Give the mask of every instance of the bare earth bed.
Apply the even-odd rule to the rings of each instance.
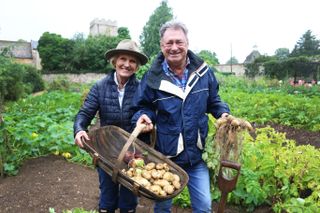
[[[26,161],[20,170],[17,176],[13,177],[0,178],[0,213],[21,213],[19,212],[34,213],[49,212],[50,207],[54,208],[56,212],[63,212],[61,211],[80,207],[90,211],[98,208],[98,179],[97,172],[93,169],[67,162],[63,157],[49,155],[49,156],[43,157]],[[300,144],[310,144],[318,148],[320,147],[320,132],[312,132],[276,125],[272,125],[277,131],[286,132],[287,138],[294,139]],[[136,213],[152,212],[152,202],[145,199],[141,199]],[[225,213],[245,212],[244,210],[237,207],[227,206]],[[272,212],[271,208],[266,206],[255,209],[255,213],[263,213]],[[188,213],[192,210],[174,207],[172,211],[177,213],[184,212]],[[213,203],[213,209],[217,209],[217,203]]]

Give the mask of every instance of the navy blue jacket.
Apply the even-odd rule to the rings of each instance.
[[[226,104],[222,102],[218,93],[219,86],[212,70],[202,60],[189,50],[188,55],[190,62],[187,67],[189,74],[188,80],[185,92],[177,86],[172,81],[164,72],[161,64],[165,58],[161,52],[153,63],[150,69],[144,76],[138,88],[133,100],[133,108],[136,112],[132,119],[133,125],[142,114],[148,115],[156,125],[157,139],[155,148],[178,164],[183,165],[192,165],[201,161],[206,138],[208,133],[208,118],[207,113],[211,113],[216,118],[220,117],[224,112],[229,113],[229,108]]]
[[[122,105],[122,108],[120,108],[117,85],[114,80],[115,71],[114,71],[105,77],[97,82],[90,90],[85,100],[83,105],[76,116],[74,124],[74,134],[82,130],[86,131],[92,120],[99,110],[100,126],[113,125],[120,127],[130,133],[132,129],[131,126],[131,118],[134,112],[130,108],[132,103],[132,99],[135,92],[138,86],[139,82],[134,75],[131,76],[125,87],[125,92]]]

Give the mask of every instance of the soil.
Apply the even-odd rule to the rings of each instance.
[[[0,178],[0,213],[21,213],[19,212],[34,213],[49,212],[49,208],[54,208],[56,213],[75,208],[82,208],[86,210],[97,210],[98,206],[98,198],[99,194],[97,173],[94,169],[66,161],[63,157],[59,156],[50,155],[43,157],[27,160],[21,168],[17,176],[12,177]],[[320,132],[311,132],[278,125],[270,125],[280,132],[286,132],[287,138],[293,139],[297,140],[297,144],[310,144],[318,148],[320,147]],[[137,209],[137,213],[152,212],[152,201],[141,198]],[[231,213],[244,212],[244,210],[227,204],[225,213]],[[272,212],[271,208],[267,206],[261,206],[253,212],[258,213],[267,213]],[[191,209],[185,209],[173,207],[172,212],[181,213],[190,213]],[[213,203],[213,210],[217,209],[217,203]]]

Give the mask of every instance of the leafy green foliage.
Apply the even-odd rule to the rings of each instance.
[[[73,66],[75,70],[91,70],[96,71],[105,72],[111,69],[111,68],[105,58],[104,55],[106,51],[115,48],[121,39],[122,38],[116,37],[109,37],[100,35],[102,36],[89,36],[86,40],[80,41],[75,41],[75,50],[73,53],[73,61],[74,65]]]
[[[52,71],[61,70],[67,70],[71,66],[70,61],[71,63],[71,54],[73,50],[73,41],[60,37],[62,36],[57,34],[46,32],[44,33],[43,33],[39,40],[38,49],[41,59],[41,63],[44,70]]]
[[[15,175],[23,160],[33,157],[36,157],[52,153],[57,154],[66,153],[70,153],[73,159],[79,162],[84,162],[91,163],[90,158],[85,151],[81,150],[74,145],[73,136],[73,120],[75,115],[80,107],[80,94],[59,91],[47,93],[35,97],[31,96],[14,103],[7,104],[3,113],[4,121],[1,125],[0,132],[0,150],[3,162],[3,166],[4,174],[11,175]]]
[[[285,59],[289,57],[290,53],[289,49],[287,48],[278,48],[275,52],[275,57],[281,60],[281,59]]]
[[[183,208],[186,208],[191,207],[191,202],[190,200],[188,188],[186,188],[188,187],[184,188],[182,192],[173,199],[173,204],[179,206]]]
[[[86,40],[82,34],[76,34],[72,40],[63,38],[59,35],[46,32],[40,37],[38,47],[44,72],[49,73],[80,73],[89,71],[94,72],[102,72],[104,73],[110,71],[112,68],[106,60],[104,56],[105,52],[116,47],[120,40],[126,38],[130,38],[129,32],[127,28],[121,27],[123,28],[119,28],[119,36],[114,37],[110,37],[102,35],[98,36],[89,36]]]
[[[160,51],[160,38],[159,31],[161,26],[166,22],[172,19],[173,18],[172,9],[168,7],[167,2],[168,1],[162,1],[161,4],[154,12],[150,17],[148,21],[144,27],[143,30],[142,34],[140,36],[140,43],[144,52],[147,56],[151,57],[159,53]]]
[[[216,56],[216,53],[215,52],[211,52],[207,50],[204,50],[200,51],[197,55],[205,61],[209,66],[213,67],[215,65],[219,64],[219,62]]]
[[[320,178],[317,171],[320,165],[320,151],[311,146],[296,146],[294,141],[286,139],[284,133],[278,133],[273,129],[269,127],[266,128],[256,129],[256,138],[253,138],[247,133],[244,138],[241,160],[242,167],[236,189],[229,194],[229,202],[242,206],[248,211],[253,211],[256,206],[265,205],[272,205],[276,213],[285,210],[301,209],[301,212],[309,212],[320,207],[320,203],[318,197],[320,190],[319,184]],[[211,171],[215,171],[212,177],[214,185],[212,189],[217,188],[217,173],[218,163],[217,155],[212,149],[215,141],[208,138],[205,152],[203,157]],[[210,132],[216,130],[210,128]],[[298,200],[302,202],[293,202]],[[215,198],[219,200],[219,196]]]
[[[245,134],[243,144],[241,159],[242,168],[237,187],[228,197],[228,203],[240,205],[247,211],[252,211],[257,206],[266,204],[272,206],[275,212],[316,212],[320,207],[320,180],[318,169],[320,165],[320,151],[311,146],[296,146],[295,142],[286,139],[284,134],[275,132],[271,127],[256,129],[254,139],[250,134]],[[74,145],[72,127],[74,117],[80,107],[81,93],[54,91],[35,97],[30,96],[15,103],[7,103],[4,110],[4,122],[0,123],[0,175],[12,175],[16,174],[23,160],[31,157],[35,157],[52,153],[59,154],[70,153],[72,161],[88,164],[91,164],[91,157],[85,152]],[[320,130],[320,117],[317,109],[320,103],[319,96],[307,96],[303,94],[288,94],[287,88],[282,88],[278,81],[263,80],[249,81],[232,76],[224,77],[217,74],[221,87],[221,98],[230,105],[233,115],[243,118],[251,122],[266,123],[270,121],[300,128],[310,129],[316,131]],[[210,175],[212,182],[212,198],[217,201],[220,199],[220,193],[217,189],[216,177],[219,165],[219,154],[214,147],[215,129],[214,125],[215,119],[209,116],[209,131],[203,158],[207,163],[210,170]],[[181,194],[174,199],[174,203],[183,207],[189,207],[191,202],[186,188]]]
[[[293,56],[302,56],[300,55],[306,56],[310,56],[320,54],[320,40],[317,40],[315,36],[313,35],[311,30],[307,30],[302,36],[297,43],[294,48],[291,54]]]
[[[157,56],[154,56],[150,58],[149,59],[148,63],[140,67],[137,73],[136,72],[136,76],[138,79],[142,79],[143,75],[148,71],[151,66],[153,61],[156,57]]]
[[[256,122],[260,124],[264,124],[268,122],[278,123],[284,125],[291,126],[297,128],[302,128],[314,131],[320,131],[320,119],[318,107],[320,103],[320,97],[315,97],[311,98],[305,97],[282,94],[272,94],[256,93],[253,95],[248,93],[228,90],[228,92],[222,94],[223,99],[229,104],[234,115],[243,117],[252,122]]]
[[[131,39],[131,38],[128,28],[124,27],[119,27],[118,30],[118,37],[121,39]]]
[[[294,50],[289,54],[289,49],[285,48],[281,48],[277,49],[274,56],[261,56],[255,59],[253,63],[245,64],[246,69],[245,72],[246,76],[251,77],[262,75],[272,78],[276,78],[282,80],[290,78],[294,78],[296,82],[298,77],[307,80],[318,80],[320,77],[319,61],[320,53],[320,40],[317,40],[309,29],[300,39],[295,46]]]
[[[13,62],[10,58],[5,58],[7,57],[0,56],[0,102],[11,100],[17,100],[22,97],[23,97],[27,94],[43,90],[44,88],[44,83],[41,77],[40,72],[33,67],[29,65],[24,65]]]

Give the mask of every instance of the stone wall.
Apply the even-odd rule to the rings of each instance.
[[[83,74],[43,74],[42,77],[45,81],[52,82],[54,79],[61,78],[67,79],[68,81],[78,83],[92,83],[97,81],[98,80],[103,78],[106,74],[90,73],[87,73]]]
[[[244,75],[245,71],[245,69],[244,64],[233,64],[231,69],[231,65],[227,64],[219,64],[214,66],[218,71],[222,72],[231,73],[231,70],[233,74],[234,72],[236,76],[240,76]]]

